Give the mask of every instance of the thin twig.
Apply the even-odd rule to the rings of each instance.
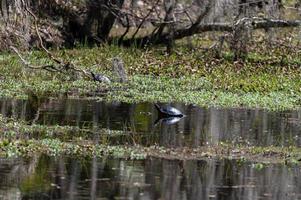
[[[139,25],[136,30],[132,37],[133,40],[137,34],[142,26],[146,20],[151,14],[158,4],[160,0],[157,0],[157,1],[149,11],[148,14],[144,17]]]
[[[38,28],[38,19],[36,15],[26,6],[25,7],[26,11],[34,18],[35,29],[38,36],[41,48],[43,49],[52,60],[61,66],[61,68],[65,70],[66,71],[70,69],[74,70],[74,71],[83,73],[86,76],[90,78],[92,78],[86,70],[78,69],[75,65],[68,61],[69,62],[64,62],[64,61],[57,58],[44,46],[43,41]],[[62,72],[62,70],[59,70],[55,68],[58,71]]]
[[[126,14],[125,18],[126,16],[126,23],[127,21],[126,30],[125,31],[119,39],[119,43],[118,41],[119,45],[123,40],[123,39],[129,31],[130,27],[129,18]]]
[[[44,69],[51,72],[59,72],[63,73],[63,71],[61,71],[61,70],[57,68],[52,65],[48,65],[36,66],[31,65],[29,62],[24,59],[16,47],[12,46],[9,47],[15,52],[26,67],[28,68],[37,70]]]

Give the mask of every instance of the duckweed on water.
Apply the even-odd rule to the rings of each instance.
[[[100,130],[99,135],[102,135],[96,140],[88,135],[94,134],[90,131],[70,126],[58,126],[28,125],[24,122],[19,122],[10,118],[5,118],[0,116],[0,157],[34,156],[37,153],[42,153],[53,156],[63,155],[86,156],[110,156],[114,158],[137,159],[144,159],[148,157],[152,157],[168,159],[191,160],[200,160],[208,158],[222,158],[254,161],[260,163],[298,163],[301,159],[301,148],[292,146],[286,147],[269,146],[265,147],[248,146],[243,144],[226,143],[222,142],[215,145],[207,145],[194,148],[184,147],[175,148],[169,147],[165,147],[152,144],[148,146],[141,143],[137,135],[135,145],[131,145],[127,144],[126,137],[132,137],[129,132],[119,131],[112,131],[104,129]],[[119,140],[118,144],[114,143],[114,137],[123,135],[125,140]],[[38,138],[33,137],[36,133],[40,133]]]
[[[147,147],[139,145],[134,146],[122,145],[110,145],[96,144],[91,141],[82,141],[81,143],[69,142],[63,142],[58,139],[48,139],[36,140],[32,139],[28,140],[17,140],[8,142],[7,140],[1,139],[0,142],[0,156],[10,157],[23,156],[32,156],[37,153],[41,153],[53,156],[63,155],[84,156],[92,157],[95,156],[100,157],[105,156],[109,156],[113,158],[134,159],[144,159],[148,157],[152,157],[168,159],[185,160],[202,160],[206,158],[234,159],[268,164],[277,163],[298,163],[301,159],[301,148],[293,147],[286,148],[270,146],[266,147],[246,147],[229,145],[225,147],[224,144],[220,144],[212,146],[206,146],[195,148],[189,148],[185,147],[179,148],[171,148],[156,146],[156,145]]]

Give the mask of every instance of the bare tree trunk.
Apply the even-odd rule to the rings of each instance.
[[[251,39],[251,28],[252,30],[251,24],[249,18],[244,18],[240,20],[234,25],[234,31],[233,29],[232,37],[230,43],[230,49],[233,51],[234,55],[234,60],[238,60],[240,59],[244,60],[247,57],[248,51],[247,47]]]
[[[102,26],[97,26],[99,27],[97,32],[97,36],[102,39],[102,40],[107,41],[109,34],[115,22],[116,18],[116,14],[118,14],[119,13],[115,13],[107,11],[107,13],[105,17],[100,20],[99,21],[101,25]],[[124,0],[112,0],[112,2],[111,3],[120,9],[121,9],[124,3]],[[107,0],[106,3],[107,5],[110,0],[109,0]],[[115,12],[117,12],[116,10]]]
[[[164,1],[164,5],[166,12],[166,20],[168,23],[168,27],[167,25],[169,35],[168,35],[167,39],[166,48],[167,53],[170,54],[172,53],[174,44],[174,38],[175,22],[176,20],[174,14],[174,9],[176,6],[176,1],[174,0],[166,0]]]
[[[9,10],[8,5],[8,4],[7,0],[1,0],[1,5],[0,3],[1,8],[0,6],[1,15],[3,16],[5,22],[6,21],[7,21],[9,14],[8,8]]]

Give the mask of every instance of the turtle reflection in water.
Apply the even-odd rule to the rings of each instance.
[[[184,114],[180,111],[177,109],[173,107],[168,105],[164,106],[161,106],[157,104],[155,104],[155,106],[158,111],[158,118],[155,122],[155,124],[159,124],[157,123],[161,122],[167,125],[171,125],[176,123],[180,121],[184,116]]]

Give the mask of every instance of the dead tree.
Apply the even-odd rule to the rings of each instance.
[[[174,15],[174,10],[176,6],[176,1],[174,0],[164,0],[164,7],[165,13],[164,22],[166,23],[162,23],[157,32],[155,36],[159,38],[163,32],[163,31],[166,26],[168,34],[166,45],[166,50],[168,54],[172,53],[172,51],[174,43],[174,37],[175,23],[176,19]]]

